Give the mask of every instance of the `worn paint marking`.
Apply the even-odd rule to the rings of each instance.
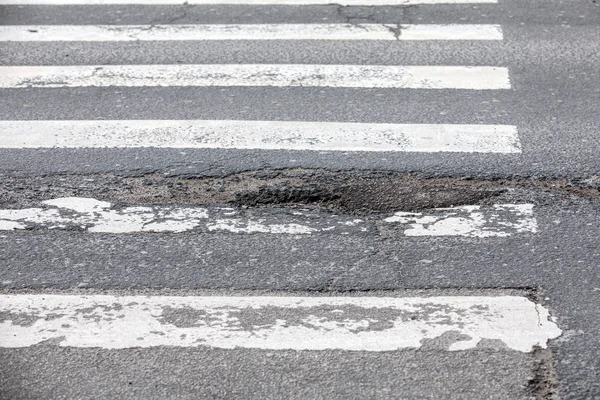
[[[308,122],[262,121],[152,120],[89,121],[68,120],[64,121],[0,121],[0,148],[42,148],[65,147],[74,148],[85,147],[90,148],[133,147],[185,148],[268,149],[329,151],[418,152],[520,153],[521,149],[517,127],[508,125],[391,124]]]
[[[213,24],[209,25],[40,25],[28,26],[22,25],[0,26],[0,41],[166,41],[253,40],[399,40],[404,41],[425,40],[502,40],[503,36],[501,25],[454,24],[442,25],[424,25],[356,24],[239,24],[226,25]]]
[[[202,232],[225,232],[243,234],[263,233],[272,234],[305,235],[319,232],[345,235],[351,232],[366,232],[370,230],[370,226],[360,219],[335,215],[330,215],[325,218],[316,217],[310,213],[282,211],[264,216],[248,216],[240,209],[224,207],[208,207],[163,205],[159,206],[133,206],[113,209],[111,203],[89,198],[69,197],[43,201],[41,208],[13,209],[0,210],[0,230],[48,229],[53,230],[81,230],[89,232],[104,233],[166,232],[175,233],[195,230]]]
[[[453,337],[446,349],[452,351],[473,349],[484,339],[499,341],[510,350],[529,352],[537,345],[545,349],[548,340],[559,336],[562,332],[550,318],[546,309],[524,297],[513,296],[383,297],[285,297],[265,296],[207,297],[79,295],[0,295],[0,347],[26,347],[49,341],[60,346],[81,347],[97,347],[111,349],[163,346],[272,349],[315,350],[336,349],[362,351],[389,351],[421,348],[428,340]]]
[[[533,215],[533,204],[498,204],[491,207],[473,206],[465,206],[437,209],[424,213],[397,212],[394,216],[385,219],[386,223],[402,224],[405,236],[456,236],[485,238],[490,237],[506,237],[516,233],[537,233],[537,221]]]
[[[117,233],[152,232],[169,232],[174,233],[191,231],[208,232],[227,232],[241,234],[260,233],[302,235],[320,233],[347,235],[351,233],[370,232],[375,224],[399,224],[405,236],[429,236],[506,237],[515,234],[538,232],[532,204],[498,204],[491,206],[465,206],[443,209],[434,209],[426,214],[399,212],[382,220],[371,218],[367,220],[333,214],[316,214],[309,211],[302,212],[291,209],[263,209],[261,213],[247,214],[244,210],[227,207],[207,207],[170,205],[132,206],[114,209],[111,203],[90,198],[68,197],[43,201],[41,207],[21,209],[0,209],[0,230],[81,230],[91,232]]]
[[[380,66],[356,65],[271,64],[198,64],[194,65],[110,65],[52,66],[0,66],[0,88],[105,87],[109,86],[130,87],[181,86],[192,86],[203,87],[214,86],[301,87],[394,88],[435,89],[465,89],[480,90],[511,89],[508,69],[503,67],[481,66]]]

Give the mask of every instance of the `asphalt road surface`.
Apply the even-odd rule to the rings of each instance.
[[[347,0],[338,3],[322,0],[0,0],[0,399],[284,399],[600,399],[600,4],[595,0]]]

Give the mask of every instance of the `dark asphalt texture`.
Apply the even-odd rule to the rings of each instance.
[[[109,350],[60,348],[55,346],[35,346],[27,349],[3,349],[0,353],[0,362],[11,367],[0,369],[0,397],[11,400],[38,398],[67,399],[97,398],[126,399],[321,399],[362,399],[373,398],[434,399],[447,398],[449,381],[457,390],[455,398],[470,399],[510,399],[517,400],[530,398],[530,389],[527,384],[536,362],[530,354],[480,350],[456,353],[433,351],[418,351],[371,353],[332,351],[320,352],[272,351],[240,349],[229,350],[200,348],[166,348]],[[46,386],[38,382],[53,382]],[[85,385],[73,384],[83,381]]]

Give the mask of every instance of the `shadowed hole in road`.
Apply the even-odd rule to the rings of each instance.
[[[148,204],[227,204],[245,207],[268,206],[296,206],[321,208],[334,212],[361,215],[402,211],[418,211],[433,208],[489,203],[493,203],[493,199],[506,191],[506,187],[493,182],[448,178],[421,178],[410,175],[390,172],[288,169],[284,170],[267,170],[239,173],[221,177],[171,177],[155,174],[136,177],[121,177],[105,174],[88,176],[68,175],[64,176],[16,177],[6,177],[0,190],[0,205],[7,208],[38,207],[40,201],[61,197],[89,197],[114,203],[143,205]]]

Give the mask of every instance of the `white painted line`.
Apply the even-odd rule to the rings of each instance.
[[[468,25],[450,24],[446,25],[425,24],[421,25],[401,25],[397,40],[406,40],[410,41],[423,40],[503,40],[503,32],[500,25],[494,25],[472,24]],[[393,28],[393,26],[388,25],[387,28]]]
[[[413,41],[420,40],[503,40],[501,25],[405,25],[399,26],[380,24],[260,24],[256,25],[244,24],[242,25],[71,25],[0,26],[0,41],[45,41],[186,41],[233,40],[401,40]]]
[[[224,232],[242,234],[264,233],[269,234],[304,235],[319,232],[345,235],[353,231],[366,232],[370,228],[360,219],[330,215],[325,218],[320,218],[300,212],[275,214],[262,216],[246,216],[242,211],[233,208],[189,206],[185,207],[172,205],[152,206],[135,206],[112,209],[111,203],[90,198],[68,197],[43,201],[41,208],[13,209],[0,209],[0,230],[46,229],[57,230],[78,230],[99,233],[169,232],[176,233],[195,230],[207,232]]]
[[[208,297],[77,295],[0,295],[0,347],[11,348],[28,347],[50,340],[62,347],[95,347],[109,349],[162,346],[232,348],[312,350],[389,351],[420,348],[427,340],[450,334],[457,338],[449,344],[448,351],[474,349],[482,340],[499,341],[509,349],[522,352],[531,352],[536,345],[546,349],[548,340],[556,338],[563,332],[549,318],[548,310],[524,297],[506,296],[390,297],[276,297],[272,296]]]
[[[11,223],[19,223],[18,229],[23,229],[32,224],[48,229],[80,228],[92,232],[126,233],[135,232],[182,232],[196,228],[202,220],[208,218],[207,210],[203,208],[138,207],[127,207],[120,210],[111,210],[111,203],[85,198],[60,198],[41,202],[50,208],[33,208],[17,210],[0,210],[0,230],[2,230],[4,221],[9,228]]]
[[[115,86],[126,87],[171,86],[237,86],[302,87],[395,88],[432,89],[472,89],[477,90],[510,89],[508,69],[503,67],[429,66],[379,66],[357,65],[329,65],[243,64],[201,65],[123,65],[83,66],[0,66],[0,88],[100,87]]]
[[[307,225],[294,223],[280,224],[274,224],[264,223],[264,221],[244,221],[238,218],[223,218],[207,224],[208,231],[224,231],[234,233],[258,233],[281,234],[293,234],[297,235],[306,234],[310,234],[319,230]]]
[[[433,210],[425,213],[398,212],[394,216],[387,218],[384,222],[404,225],[404,232],[405,236],[455,236],[484,238],[493,237],[506,237],[516,233],[537,233],[537,219],[533,216],[533,204],[498,204],[490,207],[474,206],[465,206]]]
[[[369,232],[373,223],[399,224],[405,236],[436,236],[491,237],[506,237],[514,234],[538,232],[532,204],[499,204],[491,206],[466,206],[444,209],[435,209],[424,214],[400,212],[381,221],[371,221],[328,214],[312,214],[265,211],[248,216],[241,210],[230,208],[166,205],[156,206],[133,206],[114,209],[110,203],[89,198],[69,197],[43,201],[41,207],[22,209],[0,209],[0,231],[60,229],[110,233],[156,232],[183,232],[195,230],[205,232],[225,232],[241,234],[259,233],[301,235],[319,233],[346,235],[352,232]]]
[[[109,148],[113,147],[122,148],[149,147],[164,148],[206,148],[288,150],[398,152],[521,153],[517,127],[505,125],[374,124],[356,123],[257,121],[158,120],[82,121],[72,120],[60,121],[0,121],[0,148]]]
[[[224,5],[228,4],[241,5],[332,5],[355,6],[409,5],[442,4],[495,4],[499,0],[0,0],[0,5],[97,5],[120,4],[164,5],[202,5],[206,4],[215,5],[220,4]]]

